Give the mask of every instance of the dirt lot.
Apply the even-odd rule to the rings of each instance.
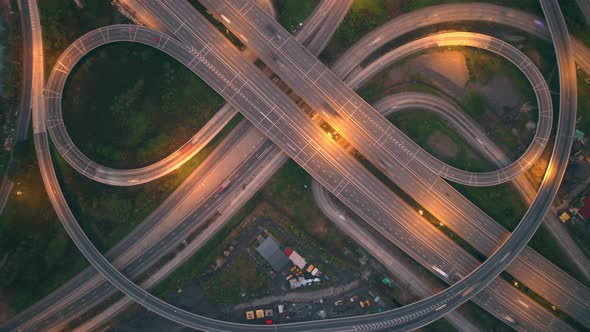
[[[439,156],[444,160],[454,159],[458,155],[459,149],[452,139],[447,136],[439,131],[434,132],[428,139],[427,143],[433,150],[438,152]]]
[[[491,110],[500,116],[509,115],[504,113],[519,109],[522,101],[514,84],[510,77],[506,75],[498,75],[490,80],[490,82],[484,85],[479,85],[475,88],[483,95],[486,100],[490,110]]]
[[[439,82],[448,90],[447,93],[462,96],[465,92],[464,88],[468,81],[469,75],[465,62],[465,57],[461,52],[453,51],[442,51],[423,54],[409,60],[398,66],[394,66],[388,71],[382,87],[384,90],[397,85],[423,77]]]

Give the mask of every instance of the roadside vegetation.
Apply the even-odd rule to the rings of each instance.
[[[391,114],[388,118],[395,126],[399,128],[419,145],[431,154],[453,166],[463,169],[473,171],[488,171],[493,169],[492,165],[481,157],[479,153],[469,146],[462,137],[460,137],[451,126],[435,114],[421,110],[407,110],[402,112]]]
[[[307,17],[309,17],[315,8],[320,2],[320,0],[275,0],[273,1],[277,14],[277,18],[280,24],[286,29],[290,31],[295,28],[299,28],[297,24],[304,22]]]
[[[124,23],[128,22],[127,18],[120,14],[110,1],[85,1],[83,9],[78,9],[74,1],[50,0],[45,0],[38,3],[41,19],[44,49],[45,69],[45,75],[48,77],[53,66],[57,59],[66,48],[76,39],[85,33],[97,28],[111,24]]]
[[[118,50],[100,49],[96,58],[90,56],[66,86],[65,113],[73,108],[77,115],[69,119],[73,135],[79,129],[87,132],[73,138],[77,145],[86,138],[88,144],[101,135],[119,138],[125,142],[133,133],[138,149],[135,155],[120,156],[120,164],[137,162],[133,158],[153,161],[151,153],[165,153],[169,146],[178,147],[176,138],[184,143],[218,106],[221,100],[188,71],[169,59],[164,61],[157,51],[134,48],[123,50],[127,45],[121,44]],[[16,149],[17,164],[14,173],[15,186],[0,220],[0,301],[5,302],[13,312],[20,312],[64,283],[88,265],[63,229],[48,199],[40,174],[32,139]],[[127,234],[162,202],[206,157],[236,123],[237,117],[211,144],[180,168],[164,178],[138,187],[115,187],[103,185],[87,179],[74,170],[53,150],[53,156],[57,175],[72,210],[89,237],[101,252],[105,252]],[[46,69],[50,70],[57,56],[75,39],[90,29],[123,20],[109,2],[89,1],[80,12],[71,1],[64,5],[61,1],[49,0],[39,3],[48,63]],[[135,127],[142,122],[151,130],[132,128],[126,132],[121,129],[122,121],[132,121],[128,126]],[[119,73],[105,65],[111,60],[119,65]],[[139,105],[138,98],[145,98],[150,105]],[[148,86],[154,82],[159,83],[160,91]],[[112,98],[105,98],[102,94],[110,91]],[[167,130],[153,131],[156,125]],[[101,144],[108,147],[109,142],[106,138]]]
[[[104,46],[90,54],[72,73],[64,92],[63,113],[66,127],[77,147],[91,159],[106,166],[117,168],[134,168],[148,165],[165,157],[177,149],[205,125],[224,100],[204,82],[181,64],[158,50],[142,45],[130,43],[117,43]]]
[[[590,257],[590,227],[582,222],[575,222],[577,223],[568,222],[565,226],[571,236],[582,251],[587,257]]]
[[[527,207],[517,192],[509,183],[491,187],[469,187],[456,184],[452,185],[487,214],[509,231],[513,231],[520,221],[526,211]],[[531,240],[528,245],[557,266],[580,281],[585,283],[585,278],[580,274],[575,266],[558,246],[554,239],[544,227],[540,227]]]
[[[7,6],[0,7],[0,57],[1,61],[0,66],[0,174],[4,174],[6,168],[10,157],[10,152],[5,150],[3,146],[6,139],[12,136],[14,141],[20,103],[20,98],[22,86],[22,45],[21,24],[19,15],[17,11],[17,6],[16,1],[10,1],[11,12]]]
[[[577,124],[576,128],[582,131],[586,136],[590,135],[590,73],[586,73],[580,70],[577,71],[578,89],[578,95]]]
[[[56,150],[53,155],[58,168],[57,172],[70,207],[88,236],[99,250],[104,253],[131,231],[162,203],[208,156],[233,126],[233,124],[223,130],[212,142],[180,168],[166,176],[143,185],[130,187],[120,187],[105,185],[91,180],[83,176],[69,166]]]
[[[403,2],[399,0],[355,0],[340,26],[337,29],[332,39],[320,57],[324,63],[330,64],[337,60],[347,49],[366,34],[389,20],[400,13],[400,8]]]
[[[509,157],[513,159],[525,150],[532,138],[534,133],[532,129],[537,119],[537,107],[536,99],[525,76],[511,63],[489,52],[465,47],[444,47],[417,53],[389,66],[369,80],[358,91],[359,95],[372,104],[387,96],[404,91],[414,91],[437,95],[455,102],[482,127],[488,136],[506,152]],[[421,133],[430,136],[437,128],[424,126]],[[548,66],[542,61],[541,66],[545,71],[549,71]],[[446,68],[439,67],[444,63],[448,64]],[[433,130],[428,132],[428,128]]]
[[[311,190],[311,176],[291,160],[274,174],[259,192],[243,207],[235,215],[228,223],[186,262],[158,285],[153,292],[162,296],[176,291],[178,285],[189,283],[193,280],[205,280],[202,286],[211,300],[216,303],[223,303],[218,296],[220,291],[215,288],[221,284],[234,291],[223,293],[236,295],[249,290],[237,279],[226,279],[226,272],[218,272],[211,277],[204,278],[216,264],[216,258],[220,256],[227,247],[235,241],[236,232],[243,227],[245,222],[256,223],[255,219],[264,218],[270,218],[277,225],[269,228],[269,232],[280,242],[290,243],[290,241],[284,241],[281,233],[286,231],[313,252],[318,254],[322,260],[328,261],[343,269],[355,269],[355,259],[343,254],[343,247],[357,247],[351,240],[335,227],[323,214],[315,202]],[[223,296],[232,303],[237,303],[245,298]],[[264,294],[265,288],[255,286],[259,296]],[[235,262],[231,262],[228,268],[232,269]],[[280,227],[283,231],[278,231],[275,227]],[[253,261],[249,264],[256,265]],[[252,292],[248,297],[252,298]],[[257,280],[255,284],[261,283]]]
[[[34,151],[32,139],[20,146],[23,151],[19,153],[19,164],[14,175],[15,186],[4,210],[0,217],[0,250],[4,264],[0,268],[0,292],[12,310],[16,312],[21,311],[64,283],[87,264],[62,227],[45,192]]]
[[[585,47],[590,47],[590,30],[588,25],[585,20],[584,15],[578,6],[575,0],[574,1],[566,0],[559,0],[559,5],[561,9],[568,27],[568,32],[573,35],[582,42],[587,46]]]
[[[257,267],[246,254],[241,253],[225,268],[217,273],[219,274],[214,278],[209,279],[205,286],[208,298],[216,302],[223,303],[240,303],[241,300],[246,299],[241,294],[248,294],[248,297],[264,294],[268,287],[268,282],[266,277]]]
[[[495,4],[498,5],[506,6],[530,12],[538,15],[542,15],[542,11],[538,0],[488,0],[484,2]],[[430,6],[443,4],[456,3],[469,3],[474,1],[466,0],[411,0],[409,1],[404,1],[404,5],[402,7],[403,11],[406,12],[419,9]]]

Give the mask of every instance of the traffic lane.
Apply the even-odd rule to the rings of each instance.
[[[261,19],[259,18],[263,16],[255,16],[255,19]],[[293,56],[290,52],[291,56],[291,58],[292,60]],[[498,239],[502,240],[503,238],[501,237]],[[471,233],[474,234],[478,234],[475,232]],[[492,243],[490,242],[488,241],[488,243]],[[293,50],[296,48],[291,49]],[[301,67],[298,68],[301,69]],[[493,251],[494,250],[490,251],[493,252]],[[285,44],[287,43],[286,41]],[[369,121],[371,120],[366,120]],[[268,33],[270,33],[269,31]],[[281,38],[283,38],[282,36]],[[439,183],[441,183],[440,181]],[[475,242],[477,242],[476,240]],[[494,247],[493,249],[495,249]],[[402,155],[403,157],[403,154]]]
[[[83,45],[79,45],[83,48],[85,47]],[[78,48],[80,48],[79,46]]]
[[[480,149],[488,159],[501,165],[502,163],[506,164],[510,162],[506,156],[483,132],[478,125],[456,106],[442,98],[428,94],[409,92],[407,93],[401,93],[384,98],[375,104],[375,108],[385,116],[395,112],[399,112],[409,108],[413,109],[418,108],[434,112],[439,115],[458,130],[466,140],[470,141],[474,148]],[[546,260],[535,257],[523,263],[532,266],[527,269],[520,269],[522,274],[529,274],[533,271],[537,274],[542,274],[538,270],[542,271],[556,268],[553,266],[548,265]],[[535,190],[526,179],[519,177],[513,184],[526,199],[530,202],[534,198]],[[583,294],[584,291],[579,288],[577,284],[568,284],[574,287],[571,292]],[[544,220],[545,225],[553,225],[554,222],[548,214]],[[535,251],[527,251],[526,255],[540,256]],[[558,284],[550,287],[553,289],[562,285]],[[519,266],[515,264],[514,269],[519,269]],[[540,262],[533,265],[529,262],[536,262]]]
[[[31,120],[31,89],[33,72],[32,74],[33,62],[32,58],[33,28],[28,4],[25,0],[20,0],[17,2],[19,10],[19,16],[21,20],[21,28],[23,43],[23,54],[22,58],[23,62],[22,66],[23,70],[21,93],[19,107],[20,111],[18,116],[15,139],[18,143],[27,139],[29,124]]]
[[[292,47],[289,52],[285,53],[288,57],[290,61],[294,61],[294,57],[293,52],[295,52],[296,48],[297,47]],[[261,34],[266,34],[266,36],[270,35],[274,31],[269,29],[265,28],[260,29],[262,30]],[[223,10],[230,8],[228,7],[219,7],[212,9],[217,11],[227,13],[225,12],[228,12]],[[252,15],[252,20],[257,20],[259,21],[261,17],[265,17],[262,15]],[[276,39],[284,40],[284,36],[279,33],[277,33],[277,35]],[[232,15],[232,20],[238,20],[238,22],[241,18],[235,15]],[[305,70],[304,67],[300,66],[296,68],[301,71],[301,70]],[[248,10],[245,14],[249,14],[252,10]],[[246,29],[241,24],[240,29]],[[272,42],[270,43],[266,43],[267,46],[272,44]],[[285,45],[290,41],[284,41]],[[319,78],[318,81],[322,79],[321,78],[325,76],[325,75]],[[251,6],[248,8],[251,9],[255,7]],[[276,31],[280,31],[277,29],[273,30]],[[220,11],[219,8],[223,8]],[[256,33],[261,31],[259,30],[260,31],[256,31]],[[235,25],[230,26],[235,27]],[[236,21],[234,21],[234,24],[235,24]],[[282,66],[278,66],[276,67],[280,67]],[[368,120],[366,121],[370,121],[372,120]],[[257,47],[259,46],[258,44]]]
[[[190,215],[185,218],[181,223],[145,250],[138,254],[134,260],[126,265],[121,269],[121,273],[133,279],[137,278],[150,267],[146,262],[156,262],[173,249],[185,238],[204,225],[213,215],[217,213],[220,207],[228,202],[233,195],[242,190],[242,186],[248,183],[249,171],[265,163],[264,159],[273,151],[268,143],[263,143],[255,150],[250,158],[244,164],[239,166],[229,179],[234,184],[225,191],[220,193],[214,193],[200,202]],[[48,317],[35,325],[36,329],[44,330],[50,328],[54,329],[64,324],[72,316],[80,314],[80,305],[86,306],[88,310],[94,305],[107,299],[118,291],[108,282],[103,279],[98,285],[60,311],[57,315],[65,317],[60,321],[56,321],[54,317]],[[168,248],[168,250],[158,250],[162,248]]]
[[[326,20],[307,47],[310,52],[315,55],[319,55],[327,46],[336,31],[337,27],[339,27],[350,8],[352,4],[352,0],[347,0],[343,1],[336,1],[336,8],[332,8],[331,12],[325,14]]]
[[[107,257],[112,260],[116,257],[120,257],[131,252],[131,245],[141,240],[145,241],[146,235],[151,233],[156,225],[162,220],[161,216],[169,214],[184,198],[191,191],[205,178],[207,174],[213,170],[215,165],[219,163],[243,137],[247,132],[250,126],[244,123],[236,127],[234,131],[221,143],[203,163],[200,167],[196,169],[170,197],[139,226],[123,240],[107,253]],[[90,286],[90,282],[86,281],[93,274],[97,273],[91,268],[84,272],[78,281],[73,284],[69,283],[52,294],[48,300],[44,302],[43,306],[37,306],[33,307],[34,311],[26,316],[22,316],[12,323],[17,324],[36,316],[38,312],[45,310],[49,307],[55,310],[60,307],[50,304],[56,302],[58,294],[67,293],[71,292],[81,285]],[[124,262],[120,259],[115,261],[117,267]]]
[[[510,326],[517,328],[529,330],[543,330],[548,326],[553,326],[559,330],[570,330],[572,329],[530,298],[502,279],[498,277],[472,300],[476,303]],[[316,201],[322,210],[334,222],[338,225],[346,225],[343,227],[354,227],[354,231],[348,231],[357,242],[373,250],[369,250],[387,266],[391,266],[391,262],[395,261],[395,258],[388,254],[388,249],[374,248],[378,240],[361,231],[357,221],[352,218],[329,198],[329,193],[314,181],[312,185]],[[447,270],[447,276],[443,275],[431,266],[423,265],[448,284],[452,284],[466,275],[479,265],[479,262],[473,259],[466,259],[471,264],[458,265],[452,262],[464,262],[463,256],[469,255],[465,252],[460,252],[455,256],[444,256],[447,262],[436,266],[452,266],[452,270]],[[430,254],[427,249],[422,255],[429,256]],[[424,296],[431,295],[432,291]],[[364,234],[361,238],[359,234]]]
[[[215,169],[215,165],[221,164],[236,146],[251,129],[251,125],[242,121],[212,153],[180,186],[174,193],[165,200],[163,204],[159,207],[125,238],[109,251],[106,255],[118,269],[128,263],[132,255],[146,245],[140,245],[155,237],[159,238],[162,232],[154,235],[154,229],[163,221],[167,220],[166,225],[172,226],[168,219],[173,217],[172,213],[178,209],[181,202],[187,203],[185,199],[202,182],[208,180],[207,175]],[[43,310],[45,315],[58,311],[66,300],[59,295],[75,292],[80,292],[80,286],[84,286],[86,294],[102,279],[93,268],[89,268],[64,286],[51,294],[49,298],[41,302],[42,306],[35,305],[32,311],[26,311],[27,315],[19,315],[17,319],[11,320],[12,326],[19,326],[25,322],[30,325],[36,321],[31,318],[39,316]],[[168,231],[173,231],[172,227]],[[47,309],[52,310],[47,313]],[[46,319],[51,320],[51,316]]]
[[[82,42],[81,41],[77,41],[75,42],[76,48],[77,50],[86,49],[86,48]],[[131,234],[130,238],[134,238],[137,239],[142,232],[142,231],[138,232],[135,232],[135,235]],[[135,31],[130,29],[129,31],[135,33]],[[117,254],[113,253],[112,257],[113,256],[116,256]],[[141,225],[146,225],[149,223],[144,223]],[[118,248],[114,248],[116,252],[116,250]],[[209,158],[208,161],[212,159],[210,158]]]
[[[405,141],[411,158],[412,154],[419,153],[424,164],[441,176],[460,183],[475,185],[488,185],[502,183],[524,171],[525,167],[522,162],[518,162],[504,170],[491,173],[481,173],[463,171],[453,167],[449,167],[424,151],[399,131],[395,137],[388,137],[387,132],[389,123],[369,112],[370,106],[361,99],[354,100],[357,105],[346,108],[348,96],[343,93],[344,88],[328,70],[319,75],[310,74],[313,67],[323,68],[317,59],[313,57],[305,58],[306,52],[293,38],[288,38],[287,34],[276,25],[269,21],[265,15],[255,6],[250,4],[239,10],[243,15],[234,15],[234,8],[240,8],[239,3],[235,6],[218,4],[214,5],[208,3],[209,9],[219,14],[224,13],[231,16],[234,22],[226,24],[230,28],[250,36],[249,41],[268,65],[281,76],[312,105],[317,109],[322,110],[322,105],[328,107],[317,93],[322,92],[322,96],[333,105],[338,105],[344,117],[352,117],[352,113],[356,114],[352,119],[363,133],[368,134],[370,140],[383,140],[385,144],[396,144],[400,141]],[[523,157],[529,166],[541,153],[546,140],[542,133],[538,131],[542,137],[541,142],[536,141]],[[354,136],[348,131],[342,131],[343,135],[351,141],[358,142],[359,138]],[[488,38],[480,37],[482,45],[493,44]],[[339,126],[341,121],[332,118],[331,123]],[[531,68],[529,62],[525,64],[519,63],[524,69]],[[434,44],[445,44],[444,36]],[[510,55],[515,52],[512,48],[504,52]],[[362,108],[366,112],[355,112],[358,107]],[[551,125],[539,127],[547,129]],[[520,59],[524,57],[519,53]],[[299,75],[300,79],[295,79]],[[276,58],[280,55],[281,59]]]

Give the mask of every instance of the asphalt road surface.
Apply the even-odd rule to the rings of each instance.
[[[243,98],[243,96],[240,92],[236,92],[234,96],[238,94]],[[381,321],[378,325],[379,328],[383,327],[382,324],[382,322]],[[444,308],[438,307],[435,309],[440,309],[439,312],[444,310],[442,309]],[[182,30],[182,26],[181,26],[175,31]],[[152,300],[152,298],[148,297],[147,296],[146,300]],[[481,269],[480,269],[473,274],[472,275],[476,274],[477,272],[483,270]],[[501,260],[505,261],[506,259],[506,257],[505,257]],[[447,302],[446,301],[445,306],[449,303]],[[208,53],[210,50],[211,49],[207,49]],[[215,73],[219,76],[220,76],[219,73]],[[116,271],[113,272],[115,272],[115,276],[117,275]],[[465,279],[469,279],[470,278],[469,276]],[[407,308],[412,306],[408,306],[404,308]],[[210,68],[213,66],[207,66]],[[319,325],[319,323],[316,323],[316,325]],[[243,86],[241,86],[242,89],[243,91]],[[512,239],[515,237],[513,236],[511,239]],[[246,85],[245,82],[244,85]],[[243,82],[238,82],[241,83]],[[458,286],[453,286],[456,287]],[[451,289],[453,288],[452,286]],[[114,279],[113,277],[112,279]],[[108,266],[107,267],[108,269]]]
[[[111,279],[111,280],[115,282],[118,287],[121,288],[127,289],[136,300],[141,300],[142,299],[141,295],[137,295],[142,293],[141,292],[137,293],[136,292],[138,291],[137,287],[133,285],[129,285],[125,279],[120,276],[116,270],[112,269],[110,268],[112,268],[109,264],[104,261],[101,262],[101,257],[98,257],[94,256],[93,252],[92,247],[88,248],[89,247],[83,248],[85,247],[80,240],[80,238],[83,242],[85,240],[79,236],[81,235],[78,231],[75,226],[73,227],[69,227],[72,225],[68,225],[67,228],[72,234],[75,233],[78,235],[75,239],[77,243],[81,246],[84,253],[89,256],[94,257],[93,259],[92,259],[95,264],[97,262],[102,264],[103,265],[99,268],[104,272],[108,270],[110,273],[106,275]],[[240,86],[241,90],[241,91],[232,90],[235,94],[228,98],[232,98],[236,97],[235,98],[237,99],[239,97],[247,101],[248,100],[254,100],[254,96],[257,96],[255,95],[249,95],[245,96],[245,93],[250,93],[248,92],[242,93],[243,90],[244,92],[244,87],[247,85],[248,81],[241,79],[238,78],[236,83],[238,83],[238,85],[243,83],[244,84]],[[405,324],[406,320],[402,319],[400,320],[387,320],[387,322],[378,322],[370,323],[374,325],[364,325],[365,327],[369,327],[380,328],[388,326],[393,323],[401,324]],[[446,310],[446,306],[449,305],[449,307],[451,307],[450,303],[451,303],[449,299],[449,302],[444,302],[445,306],[444,308],[440,306],[434,307],[424,307],[424,311],[420,311],[418,312],[424,314],[428,312],[430,317],[433,317],[432,313],[431,315],[432,310],[438,309],[437,313],[441,313],[441,312]],[[219,63],[219,66],[206,66],[218,77],[222,76],[225,74],[226,76],[228,72],[225,71],[223,72],[218,69],[219,68],[223,70],[227,69],[223,68],[222,63]],[[173,316],[174,309],[168,307],[164,304],[163,306],[158,308],[157,310],[164,314],[165,314],[169,317]],[[45,150],[43,148],[42,141],[47,139],[46,135],[44,135],[45,137],[44,138],[41,132],[39,135],[36,135],[37,142],[41,144],[38,144],[39,148],[38,151],[41,155]],[[52,191],[51,189],[56,188],[52,186],[52,183],[49,183],[48,188],[50,193],[50,197],[54,194],[58,195],[58,196],[62,194],[59,191],[59,187],[57,187],[57,192]],[[191,317],[192,320],[193,318],[193,324],[201,324],[206,323],[206,324],[210,323],[212,324],[214,323],[208,321],[204,322],[198,318]],[[141,42],[145,42],[146,44],[150,44],[154,46],[156,46],[163,47],[159,43],[155,43],[154,41],[150,42],[146,40],[141,40]],[[155,300],[148,296],[147,296],[144,301],[149,302],[153,304],[156,303],[160,304],[161,303],[156,300],[155,301],[157,302],[152,302]],[[204,49],[208,52],[207,56],[212,50],[216,52],[218,51],[215,49],[219,45],[213,45],[215,46],[212,48],[202,48]],[[277,144],[282,145],[281,148],[286,149],[284,150],[289,151],[289,147],[286,144],[277,142],[279,141],[276,138]],[[328,180],[323,182],[326,182],[326,184],[332,184],[332,189],[337,189],[335,188],[334,187],[334,181],[331,180],[329,176],[328,175]],[[412,313],[411,315],[405,316],[403,317],[410,317],[407,319],[419,317],[421,315],[416,315],[416,313]],[[408,306],[397,311],[401,312],[405,312],[404,311],[404,308],[406,308],[405,310],[410,310],[414,307],[412,306]],[[362,322],[366,321],[364,320],[369,318],[370,317],[366,317],[364,318],[360,318],[359,317],[357,321],[354,322]],[[322,325],[322,323],[316,322],[313,325],[314,329],[315,328]],[[66,207],[66,210],[62,211],[63,215],[68,216],[66,215],[70,214]],[[180,27],[176,27],[179,29],[175,31],[185,32],[182,26]],[[329,324],[338,324],[343,322],[341,322],[331,321]],[[234,57],[233,60],[239,64],[240,60]],[[197,49],[191,49],[190,48],[189,53],[193,53]],[[209,79],[213,85],[216,85],[212,83],[217,83],[219,82],[215,82],[213,79]],[[457,286],[451,287],[451,289],[455,288],[455,289],[459,288],[459,284],[455,285]],[[506,261],[507,261],[507,257],[505,257],[499,262]],[[274,98],[276,98],[280,100],[281,97],[275,96],[273,95]],[[270,114],[275,114],[273,113],[264,113],[268,116],[270,116]],[[169,44],[173,44],[172,40],[169,41],[167,40]],[[181,316],[185,314],[179,311],[178,312]],[[214,58],[212,58],[216,60],[210,60],[213,61],[219,61],[219,59]],[[279,133],[273,132],[273,134],[279,136]],[[476,273],[480,271],[483,269],[479,269],[481,270],[476,271],[473,275],[478,274]],[[193,69],[197,70],[198,63]],[[213,43],[217,41],[210,39],[207,40],[214,42]],[[350,324],[350,320],[343,319],[346,321]],[[261,126],[262,128],[267,129],[269,128],[267,127]],[[312,172],[312,174],[319,175],[318,173]],[[513,236],[509,241],[516,237],[513,234]],[[327,325],[331,327],[337,326],[335,325]],[[237,102],[236,102],[232,99],[232,100],[236,105],[237,106]],[[307,145],[301,145],[299,147],[304,147]],[[50,182],[52,181],[46,181],[46,185]],[[465,279],[470,279],[471,276],[469,276]],[[425,302],[422,302],[416,305],[420,305]],[[243,112],[244,111],[245,111],[242,106],[241,108]],[[296,137],[294,134],[293,136],[289,136],[294,138]],[[293,155],[294,151],[291,151],[291,155]],[[219,84],[215,87],[220,88]],[[198,59],[202,62],[203,62],[203,59]],[[279,121],[275,122],[275,127],[278,122]],[[409,326],[414,326],[412,325],[406,325],[406,327]],[[270,131],[272,131],[274,127],[269,130]],[[285,127],[282,129],[286,129],[289,127]],[[244,329],[248,327],[240,327]],[[284,326],[284,328],[288,328],[288,326]],[[204,36],[208,38],[211,36]],[[206,31],[209,33],[212,31]],[[232,55],[230,51],[229,55]],[[202,68],[198,68],[202,70],[204,69]],[[244,78],[244,75],[240,77]],[[247,87],[251,88],[251,85]],[[300,141],[296,143],[301,143],[301,141]],[[186,323],[188,323],[188,317]],[[328,324],[327,320],[325,324]],[[283,326],[279,328],[283,329]],[[295,157],[297,161],[297,157],[295,156]],[[126,288],[128,286],[131,288]],[[252,98],[247,98],[247,97],[251,97]],[[144,293],[143,296],[146,296]],[[233,87],[231,84],[229,85]],[[295,152],[299,152],[301,151],[297,151]],[[516,240],[520,240],[522,239],[518,239]],[[268,88],[268,85],[267,87],[264,88]],[[300,152],[303,152],[303,148],[302,151]],[[300,157],[299,160],[301,160]],[[317,134],[316,137],[317,139]],[[461,296],[464,297],[466,296]],[[187,317],[189,316],[184,316]]]

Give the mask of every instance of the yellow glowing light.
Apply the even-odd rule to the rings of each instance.
[[[23,192],[21,191],[17,191],[16,194],[18,196],[22,196],[23,194]]]
[[[519,284],[516,280],[514,283],[514,286],[518,287],[519,285]]]
[[[231,22],[226,16],[222,14],[221,17],[226,23],[231,24]]]
[[[424,213],[422,209],[418,210],[418,212],[420,215],[424,215],[422,214]]]

